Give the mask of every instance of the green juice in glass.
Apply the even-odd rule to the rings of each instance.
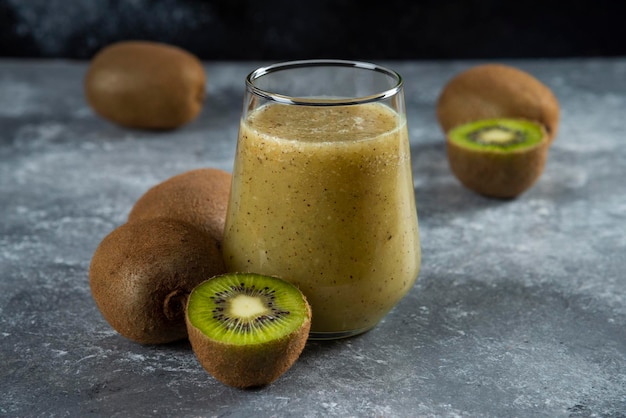
[[[241,121],[223,247],[224,258],[229,270],[259,273],[281,277],[297,285],[311,304],[313,314],[311,336],[319,338],[358,334],[375,326],[411,288],[419,273],[421,255],[406,118],[384,104],[374,103],[340,106],[300,106],[270,103],[253,110]]]

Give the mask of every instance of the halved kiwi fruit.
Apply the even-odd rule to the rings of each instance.
[[[466,187],[486,196],[504,198],[515,197],[533,185],[540,176],[545,166],[548,149],[557,134],[560,110],[557,99],[549,88],[530,74],[517,68],[500,64],[485,64],[472,67],[456,75],[444,87],[437,101],[437,118],[447,138],[447,156],[452,172]]]
[[[461,125],[449,131],[447,135],[447,153],[451,170],[464,186],[483,195],[501,198],[512,198],[527,190],[539,177],[545,165],[549,143],[545,128],[540,124],[531,121],[515,119],[487,119]]]
[[[240,388],[264,386],[274,381],[291,367],[301,353],[307,340],[311,322],[311,309],[306,299],[297,287],[279,278],[249,273],[227,273],[203,282],[192,291],[187,302],[186,321],[190,343],[201,365],[218,380],[228,385]]]
[[[226,214],[231,184],[231,174],[222,170],[211,168],[200,168],[178,174],[152,187],[139,198],[129,213],[128,220],[148,219],[160,217],[172,218],[187,222],[212,235],[218,242],[222,242]]]
[[[102,314],[109,324],[122,335],[136,342],[144,344],[156,344],[167,343],[187,337],[184,312],[187,296],[196,285],[213,276],[226,272],[218,245],[215,239],[190,224],[170,219],[157,218],[127,223],[116,228],[101,241],[92,258],[89,271],[90,286],[93,298]]]

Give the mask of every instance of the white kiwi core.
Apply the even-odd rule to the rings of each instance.
[[[241,294],[234,297],[230,302],[230,310],[232,314],[238,317],[247,319],[256,317],[268,313],[268,310],[265,304],[257,297],[253,297]]]

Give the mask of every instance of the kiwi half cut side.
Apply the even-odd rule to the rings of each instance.
[[[279,278],[249,273],[226,273],[203,282],[192,291],[187,302],[186,321],[189,337],[193,350],[202,366],[220,382],[234,387],[243,388],[264,386],[273,382],[290,368],[300,355],[307,340],[311,322],[311,309],[306,299],[297,287]]]
[[[533,185],[541,175],[546,163],[549,140],[543,125],[527,120],[500,118],[475,121],[461,125],[449,131],[447,135],[447,154],[451,170],[464,186],[482,195],[501,198],[514,198]]]

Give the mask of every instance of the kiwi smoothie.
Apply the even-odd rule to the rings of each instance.
[[[312,335],[334,334],[357,330],[364,331],[376,325],[409,290],[418,276],[421,258],[406,119],[384,104],[372,103],[355,106],[291,106],[272,102],[256,109],[241,122],[223,248],[226,265],[230,271],[251,272],[277,276],[294,283],[306,296],[312,307]]]

